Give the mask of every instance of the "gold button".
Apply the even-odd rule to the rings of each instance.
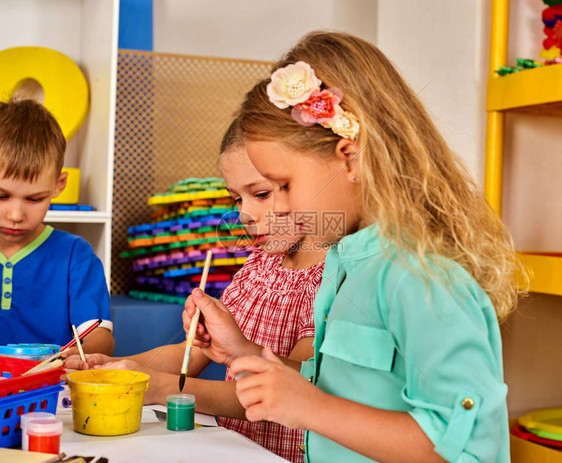
[[[298,447],[300,451],[304,454],[306,453],[305,448],[305,446],[303,445],[299,445]]]
[[[310,382],[314,381],[313,380],[313,376],[310,376],[308,380]]]
[[[328,320],[328,316],[326,315],[325,314],[324,321],[327,321]]]
[[[473,399],[469,398],[465,398],[462,402],[462,405],[465,410],[469,410],[473,408],[474,404],[474,403]]]

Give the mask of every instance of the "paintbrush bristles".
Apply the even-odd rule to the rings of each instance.
[[[44,366],[50,362],[54,362],[56,359],[62,355],[62,351],[57,353],[49,357],[40,363],[36,365],[22,374],[22,376],[42,370]],[[52,368],[50,365],[48,368]]]

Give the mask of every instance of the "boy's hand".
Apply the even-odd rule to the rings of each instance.
[[[184,311],[182,315],[184,330],[188,333],[191,320],[198,307],[201,312],[193,345],[200,347],[204,354],[213,361],[229,366],[233,359],[244,355],[259,354],[261,347],[254,344],[246,339],[227,308],[222,302],[210,297],[199,289],[195,289],[186,301]]]
[[[264,348],[261,356],[249,356],[240,358],[233,361],[230,367],[232,375],[239,378],[236,383],[236,391],[238,399],[246,411],[246,416],[249,421],[271,421],[296,429],[307,429],[306,418],[310,414],[307,410],[314,409],[315,400],[321,391],[309,382],[292,368],[284,365],[272,352],[269,348]]]
[[[79,355],[71,355],[66,358],[64,364],[67,370],[86,370],[95,367],[100,367],[113,360],[112,358],[104,354],[85,354],[86,359],[87,363],[84,363],[81,359]]]
[[[65,359],[71,356],[78,355],[79,355],[79,351],[77,347],[76,346],[67,349],[60,354],[60,358]]]

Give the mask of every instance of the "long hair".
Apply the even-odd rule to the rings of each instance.
[[[35,180],[43,171],[48,170],[56,177],[60,174],[63,164],[66,145],[66,141],[59,125],[53,115],[42,105],[32,100],[12,100],[6,103],[0,101],[0,171],[6,178],[18,178],[31,181]]]
[[[391,63],[377,47],[361,39],[345,33],[317,31],[308,34],[273,66],[272,71],[300,61],[308,62],[325,88],[336,87],[343,91],[342,108],[356,115],[361,128],[356,139],[358,148],[358,185],[361,202],[361,227],[377,222],[383,235],[397,244],[400,249],[416,254],[425,270],[427,258],[440,262],[439,255],[455,261],[468,271],[490,297],[500,321],[504,319],[515,305],[519,293],[517,279],[526,279],[526,274],[515,254],[510,234],[493,211],[459,159],[440,134],[422,105]],[[340,137],[318,124],[304,128],[291,117],[290,109],[281,110],[270,102],[266,92],[268,78],[261,81],[247,94],[238,115],[240,131],[247,140],[280,142],[302,153],[312,153],[323,156],[332,156]]]

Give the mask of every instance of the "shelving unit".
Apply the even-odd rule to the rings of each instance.
[[[2,0],[2,13],[3,25],[0,29],[0,49],[22,46],[41,46],[57,50],[74,60],[85,74],[90,90],[90,105],[87,119],[77,133],[69,140],[65,160],[65,167],[77,167],[81,169],[80,203],[94,206],[94,212],[49,211],[45,221],[55,227],[83,236],[92,246],[104,265],[108,286],[111,278],[111,232],[114,138],[119,0]]]
[[[487,93],[487,111],[507,111],[531,113],[543,115],[562,116],[562,66],[553,65],[531,69],[489,79]]]
[[[515,112],[562,117],[562,65],[555,65],[525,70],[504,76],[497,75],[494,71],[507,64],[507,56],[509,25],[509,0],[492,0],[492,7],[489,73],[486,102],[487,118],[485,184],[486,196],[496,213],[501,216],[502,210],[504,116],[506,112]],[[543,252],[522,251],[520,255],[524,263],[532,269],[531,291],[555,295],[562,295],[562,252],[547,253]]]

